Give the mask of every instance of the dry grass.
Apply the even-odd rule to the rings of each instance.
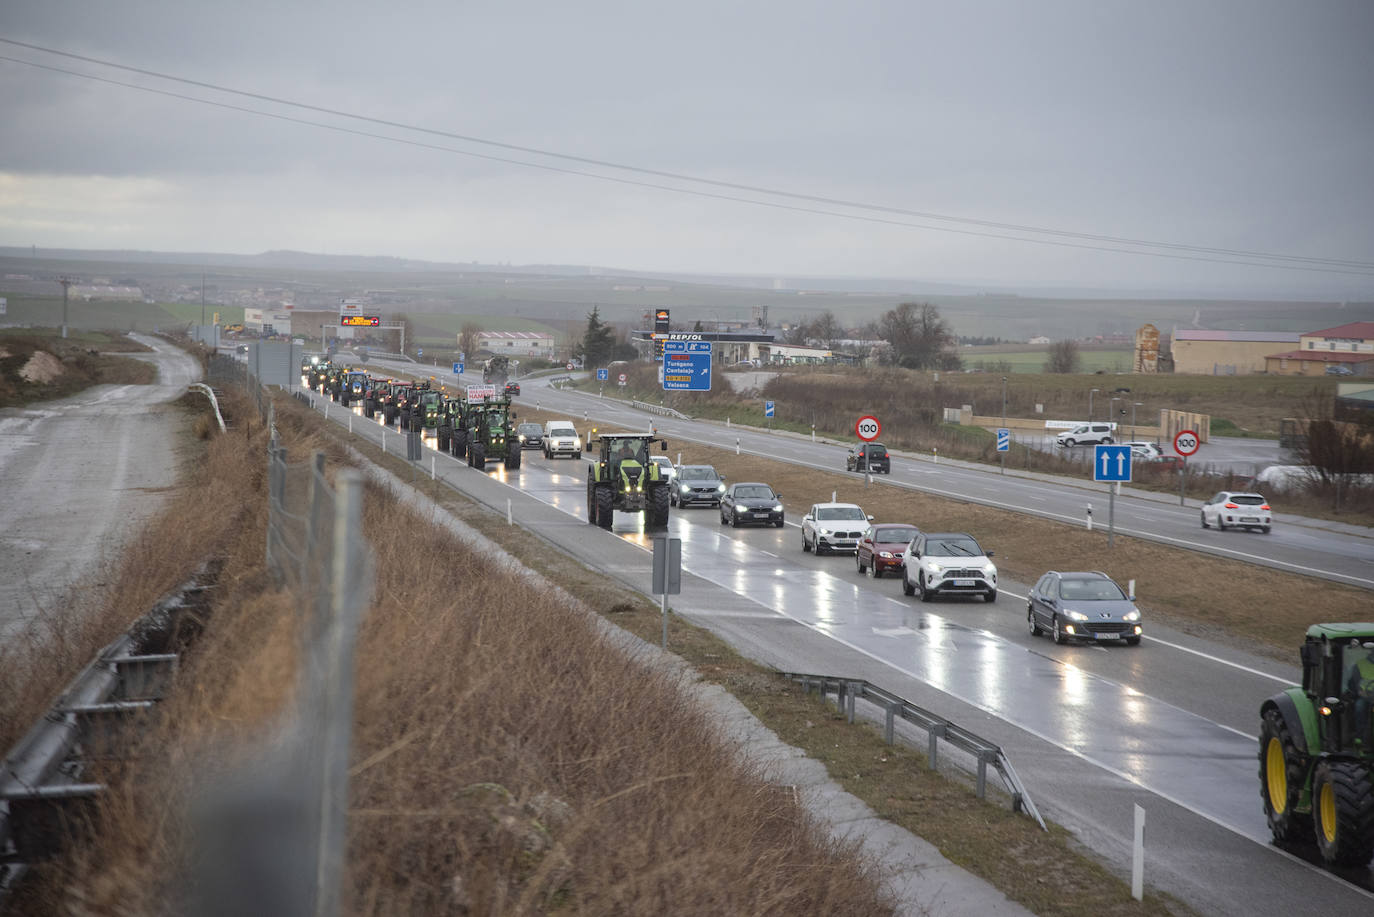
[[[150,384],[156,380],[156,370],[151,364],[135,359],[101,354],[106,349],[128,351],[148,349],[126,339],[78,340],[29,334],[0,336],[0,350],[7,356],[0,356],[0,407],[16,406],[68,396],[97,384]],[[18,374],[36,350],[52,354],[61,363],[62,373],[49,381],[28,382]]]
[[[376,597],[359,640],[346,900],[349,913],[782,914],[879,914],[888,912],[870,868],[816,830],[789,796],[777,793],[729,751],[674,678],[635,664],[605,638],[582,603],[525,576],[491,567],[490,559],[371,488],[365,499],[365,524],[377,561]],[[128,767],[103,774],[113,788],[99,808],[95,837],[43,872],[23,902],[24,913],[181,913],[189,904],[185,872],[191,839],[184,816],[201,787],[226,781],[290,700],[298,642],[296,602],[270,589],[261,567],[263,516],[260,442],[232,456],[214,454],[214,445],[233,436],[213,439],[206,473],[229,473],[222,462],[252,469],[228,499],[241,507],[212,618]],[[296,461],[318,445],[337,455],[338,446],[320,438],[310,414],[286,402],[277,419]]]

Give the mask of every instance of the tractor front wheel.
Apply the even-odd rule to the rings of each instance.
[[[597,516],[597,523],[602,529],[611,530],[613,521],[614,495],[611,486],[604,484],[597,484],[595,490],[595,497]]]
[[[485,447],[483,443],[479,441],[471,444],[469,448],[469,464],[473,467],[484,471],[486,462]]]
[[[1331,759],[1320,761],[1315,771],[1312,793],[1316,840],[1320,853],[1329,866],[1365,866],[1374,855],[1374,776],[1368,763]]]
[[[1264,811],[1275,842],[1281,845],[1291,843],[1307,826],[1308,817],[1297,812],[1296,807],[1300,799],[1307,770],[1305,756],[1297,747],[1284,718],[1277,709],[1270,709],[1263,715],[1259,743],[1259,773]]]
[[[518,443],[512,444],[508,443],[507,454],[505,461],[505,468],[508,470],[517,470],[521,467],[522,455],[521,449]]]
[[[648,507],[646,513],[646,528],[655,530],[668,528],[670,501],[670,490],[666,484],[659,484],[650,486]]]

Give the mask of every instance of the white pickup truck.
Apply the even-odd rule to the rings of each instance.
[[[543,438],[543,453],[545,458],[552,458],[562,454],[575,459],[580,457],[582,452],[582,442],[572,422],[565,420],[553,420],[546,423]]]

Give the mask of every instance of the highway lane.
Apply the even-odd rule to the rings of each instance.
[[[877,666],[870,679],[923,703],[921,691],[934,691],[938,710],[965,704],[973,713],[962,721],[1006,745],[1038,804],[1103,849],[1119,849],[1129,835],[1127,796],[1144,792],[1152,812],[1166,814],[1179,838],[1167,850],[1151,851],[1152,861],[1198,895],[1216,894],[1218,864],[1245,872],[1242,889],[1284,874],[1310,897],[1331,897],[1335,907],[1374,908],[1374,899],[1270,848],[1258,800],[1254,712],[1260,700],[1297,676],[1297,670],[1154,628],[1141,648],[1055,646],[1050,640],[1031,638],[1024,624],[1024,584],[1004,582],[999,600],[991,605],[963,600],[928,604],[902,597],[898,581],[858,576],[849,557],[817,557],[800,552],[797,528],[736,530],[720,526],[714,509],[674,511],[670,533],[683,539],[685,571],[733,598],[694,609],[693,617],[760,657],[785,667],[855,675],[854,655]],[[624,579],[629,565],[585,520],[583,464],[526,455],[522,469],[511,473],[495,466],[482,476],[444,455],[435,466],[463,489],[492,486],[515,500],[538,500],[567,521],[540,528],[550,538]],[[799,626],[831,649],[809,651],[817,661],[799,664],[790,655],[796,632],[777,629],[781,621]],[[649,542],[636,516],[616,514],[614,534],[627,549],[644,550]],[[354,430],[377,441],[381,428],[355,417]],[[1206,911],[1237,912],[1211,899]],[[1371,885],[1367,873],[1355,881]]]
[[[1119,533],[1374,590],[1374,533],[1366,528],[1330,524],[1279,513],[1270,535],[1241,531],[1202,530],[1196,500],[1181,508],[1176,497],[1124,488],[1115,501],[1115,529]],[[875,476],[875,484],[908,486],[921,491],[1082,525],[1091,503],[1095,527],[1106,530],[1108,511],[1108,485],[1012,471],[1003,476],[994,468],[976,467],[964,463],[894,454],[891,476]],[[537,402],[546,409],[606,418],[640,430],[652,423],[663,433],[726,448],[739,447],[741,451],[823,469],[843,471],[847,445],[811,441],[805,437],[646,414],[621,403],[574,391],[549,388],[545,379],[526,379],[523,402]]]

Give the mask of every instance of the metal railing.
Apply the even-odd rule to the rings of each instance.
[[[926,731],[928,764],[931,769],[937,768],[939,740],[974,756],[976,763],[976,796],[985,799],[987,767],[991,764],[1001,777],[1005,788],[1011,797],[1013,812],[1027,811],[1045,831],[1046,825],[1001,747],[937,714],[920,707],[865,680],[813,674],[782,673],[786,678],[801,683],[808,694],[814,686],[823,698],[832,692],[836,697],[836,702],[851,724],[855,720],[857,700],[862,699],[879,707],[884,713],[884,739],[889,745],[895,742],[895,719],[900,719]]]

